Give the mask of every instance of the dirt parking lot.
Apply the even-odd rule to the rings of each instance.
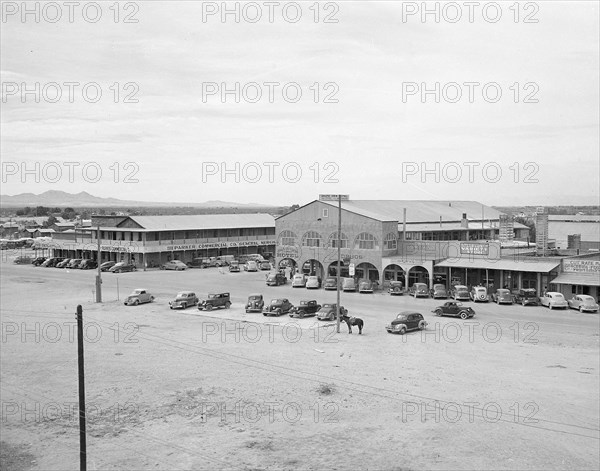
[[[478,314],[471,320],[435,317],[430,311],[441,301],[375,294],[344,293],[341,304],[365,321],[364,335],[349,334],[345,325],[336,334],[335,323],[248,314],[242,309],[248,293],[261,292],[266,298],[287,297],[295,304],[302,299],[316,299],[321,303],[335,301],[336,292],[265,286],[265,274],[198,269],[181,272],[153,271],[103,275],[103,304],[94,303],[94,272],[13,265],[6,256],[1,265],[1,307],[2,469],[75,470],[79,465],[79,440],[77,407],[77,342],[74,328],[76,305],[84,306],[88,469],[301,470],[367,469],[373,470],[448,469],[596,469],[600,468],[599,395],[599,315],[568,311],[552,311],[539,307],[472,305]],[[178,290],[191,289],[201,296],[213,291],[231,291],[232,308],[207,312],[169,310],[168,302]],[[384,327],[398,312],[411,309],[421,312],[429,323],[427,330],[400,336],[388,334]],[[134,288],[145,288],[157,297],[155,303],[124,307],[123,298]]]

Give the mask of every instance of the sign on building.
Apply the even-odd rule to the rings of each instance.
[[[355,275],[355,265],[356,264],[352,263],[350,264],[349,265],[349,276],[352,277]]]
[[[535,223],[536,231],[536,246],[537,254],[545,257],[548,253],[548,215],[544,207],[538,207],[536,213]]]
[[[573,259],[569,260],[567,259],[563,261],[563,272],[580,273],[600,273],[600,261],[594,260],[577,260]]]
[[[338,201],[339,196],[340,197],[342,201],[349,201],[349,195],[344,195],[326,194],[323,194],[319,195],[319,200],[322,201]]]
[[[482,255],[489,255],[489,245],[486,243],[460,243],[460,250],[461,254]]]

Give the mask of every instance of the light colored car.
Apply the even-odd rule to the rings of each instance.
[[[434,284],[432,289],[430,291],[431,297],[434,299],[445,299],[449,296],[448,295],[445,284]]]
[[[166,264],[161,265],[161,269],[164,270],[171,270],[180,271],[185,270],[188,268],[186,264],[179,260],[173,260],[165,263]]]
[[[595,299],[591,296],[587,295],[575,295],[574,297],[568,300],[568,304],[569,308],[573,309],[577,309],[581,312],[596,312],[599,310],[599,306]]]
[[[477,302],[488,302],[489,300],[488,294],[486,288],[482,286],[473,286],[469,295],[472,301]]]
[[[403,295],[403,285],[401,281],[390,281],[389,292],[390,295]]]
[[[374,289],[374,285],[373,281],[369,280],[361,280],[359,283],[359,290],[358,288],[359,293],[373,293]]]
[[[293,288],[300,287],[306,287],[306,276],[303,274],[295,274],[293,277],[292,282],[292,286]]]
[[[194,306],[198,303],[198,298],[194,292],[187,291],[184,291],[177,293],[177,294],[174,300],[170,301],[169,302],[170,309],[186,309],[187,307]]]
[[[254,272],[258,271],[258,266],[257,262],[252,260],[248,260],[244,265],[244,270],[250,272]]]
[[[354,279],[355,278],[344,278],[343,281],[342,286],[342,290],[345,292],[352,292],[356,291],[356,283]]]
[[[540,298],[540,304],[549,308],[549,309],[560,308],[568,308],[568,304],[566,300],[562,294],[557,292],[547,292],[542,296]]]
[[[149,303],[154,301],[154,297],[145,289],[136,289],[125,299],[124,304],[129,306],[134,305],[134,306],[145,303]]]
[[[320,277],[316,276],[309,276],[306,281],[306,285],[305,285],[307,289],[317,289],[321,287],[321,282]]]
[[[337,290],[339,282],[338,283],[338,278],[333,277],[329,277],[327,278],[326,278],[323,285],[325,290]]]
[[[459,300],[470,300],[469,290],[468,290],[467,286],[463,285],[456,285],[453,290],[452,295],[453,299],[458,301]]]
[[[411,295],[415,297],[415,298],[420,297],[429,297],[429,290],[426,283],[415,283],[410,287],[409,291],[409,295]]]

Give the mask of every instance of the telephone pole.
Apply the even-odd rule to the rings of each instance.
[[[101,250],[100,231],[100,227],[98,224],[97,229],[97,264],[96,287],[96,303],[102,303],[102,297],[101,286],[102,282],[101,277]]]

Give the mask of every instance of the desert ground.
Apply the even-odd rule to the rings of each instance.
[[[2,470],[75,470],[79,468],[78,378],[75,315],[77,305],[83,305],[88,469],[175,470],[415,470],[420,469],[593,470],[600,469],[599,392],[599,315],[529,306],[501,306],[469,303],[478,313],[470,320],[436,317],[431,311],[441,300],[390,297],[386,292],[342,294],[342,305],[365,322],[364,334],[349,333],[344,323],[339,334],[334,323],[245,313],[244,304],[249,293],[263,293],[266,299],[285,297],[295,304],[303,298],[335,303],[336,292],[265,286],[265,273],[232,273],[215,268],[168,272],[158,270],[119,274],[103,273],[102,304],[95,303],[94,282],[96,271],[69,270],[12,264],[15,254],[4,252],[1,265],[1,416]],[[191,289],[204,298],[208,292],[231,292],[232,308],[205,312],[192,308],[182,311],[169,310],[168,302],[179,290]],[[421,311],[429,324],[426,330],[411,332],[403,336],[388,334],[384,326],[403,310]],[[133,288],[147,288],[156,298],[154,303],[126,307],[122,301]]]

